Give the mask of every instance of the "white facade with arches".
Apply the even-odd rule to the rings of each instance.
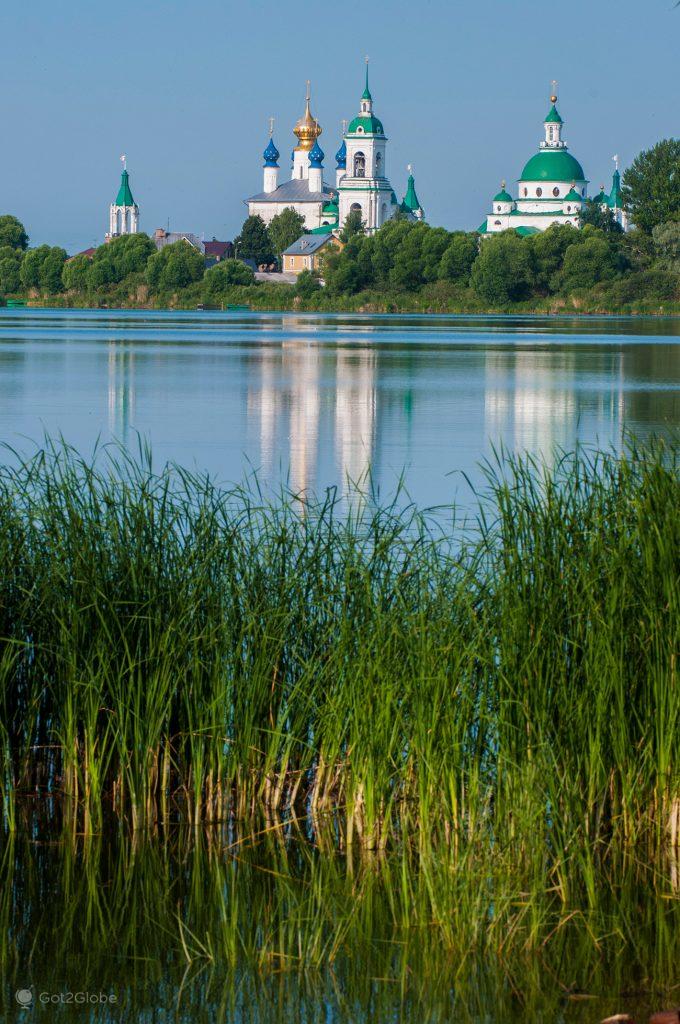
[[[132,196],[127,169],[124,167],[121,178],[121,184],[115,202],[110,205],[109,212],[109,230],[105,237],[107,241],[119,236],[139,233],[139,208]]]

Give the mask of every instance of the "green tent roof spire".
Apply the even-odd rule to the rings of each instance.
[[[372,97],[370,91],[369,86],[368,69],[369,59],[367,56],[365,59],[366,63],[365,80],[365,88],[361,98],[365,100],[372,101]]]
[[[121,177],[121,183],[116,200],[115,205],[126,207],[135,205],[129,183],[129,175],[127,169],[123,169]]]
[[[422,209],[421,205],[418,199],[415,188],[414,177],[412,173],[410,173],[408,179],[407,186],[407,190],[402,204],[402,208],[411,212],[414,213]]]

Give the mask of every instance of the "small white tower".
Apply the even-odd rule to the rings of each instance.
[[[553,81],[550,99],[552,106],[544,122],[545,138],[540,144],[540,149],[566,149],[566,143],[562,140],[561,136],[563,125],[562,119],[556,107],[557,97],[557,82]]]
[[[123,168],[120,187],[115,202],[110,205],[109,231],[105,236],[107,241],[122,235],[138,233],[139,215],[139,209],[132,196],[126,164],[126,156],[124,155],[120,157],[123,164]]]
[[[312,149],[309,154],[309,166],[308,175],[309,191],[313,193],[319,193],[323,192],[323,164],[324,154],[319,145],[318,140],[316,140]]]
[[[274,192],[278,186],[278,175],[279,167],[278,162],[280,154],[273,141],[273,129],[274,119],[270,117],[270,136],[268,144],[263,154],[264,162],[264,174],[263,191],[266,193]]]

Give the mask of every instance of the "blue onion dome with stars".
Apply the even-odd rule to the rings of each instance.
[[[270,137],[268,144],[263,154],[263,157],[265,162],[264,167],[278,167],[278,162],[280,154],[275,145],[272,137]]]
[[[343,140],[340,147],[335,155],[337,165],[337,169],[346,169],[347,153],[347,149],[345,140]]]
[[[322,168],[323,164],[324,154],[320,147],[317,139],[315,142],[313,147],[309,154],[309,158],[310,166],[314,168]]]

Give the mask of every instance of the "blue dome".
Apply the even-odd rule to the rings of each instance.
[[[310,152],[309,157],[310,166],[314,168],[322,168],[323,164],[324,154],[319,145],[316,139],[314,146]]]
[[[346,169],[347,149],[345,140],[343,140],[340,147],[335,155],[336,160],[338,169]]]
[[[264,167],[277,167],[280,154],[275,145],[272,138],[270,137],[269,142],[263,154],[263,157],[265,162]]]

